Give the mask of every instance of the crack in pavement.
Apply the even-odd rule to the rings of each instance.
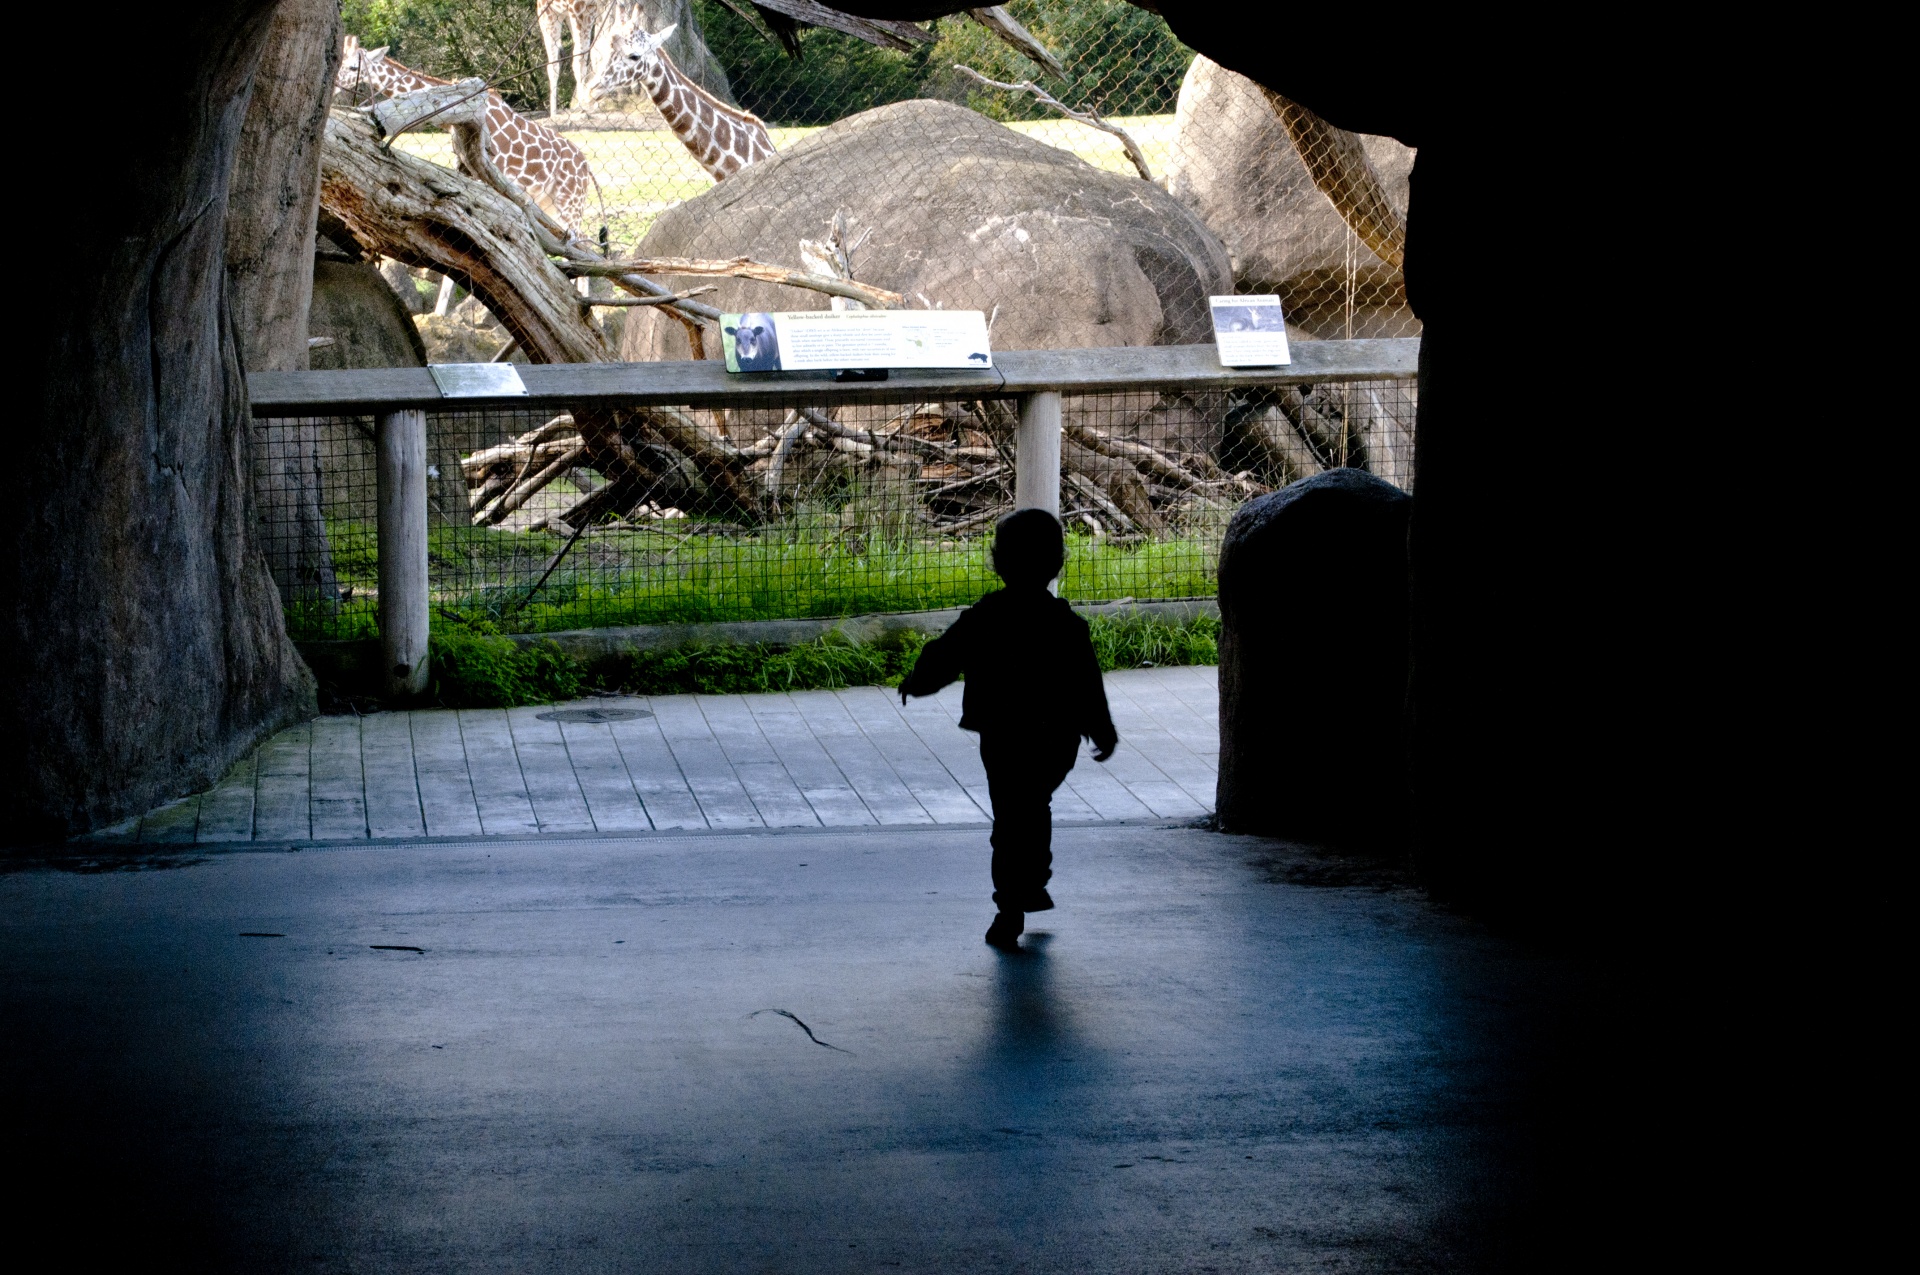
[[[852,1055],[852,1052],[819,1039],[807,1024],[796,1015],[786,1009],[770,1008],[754,1011],[747,1016],[751,1019],[762,1013],[773,1013],[791,1020],[804,1032],[812,1042],[824,1048]]]

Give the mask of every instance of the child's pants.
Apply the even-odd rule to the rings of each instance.
[[[1051,875],[1051,796],[1077,761],[1080,737],[1034,737],[1000,733],[980,737],[981,758],[987,775],[994,819],[991,837],[994,900],[1002,911],[1027,911],[1026,903],[1046,887]]]

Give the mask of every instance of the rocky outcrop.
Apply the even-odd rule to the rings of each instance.
[[[314,263],[313,298],[307,326],[311,337],[331,340],[331,344],[314,348],[309,356],[313,369],[363,368],[425,366],[428,355],[408,311],[380,271],[369,262],[320,257]]]
[[[1160,189],[1136,177],[1107,172],[956,105],[924,100],[899,103],[846,118],[659,216],[638,250],[640,256],[736,257],[796,265],[799,238],[822,239],[837,211],[846,211],[858,249],[853,262],[857,279],[906,294],[914,303],[988,312],[996,348],[1063,348],[1187,343],[1211,340],[1206,297],[1230,287],[1230,264],[1224,246],[1195,213]],[[726,311],[826,309],[825,296],[769,284],[725,279],[707,301]],[[635,313],[628,322],[621,357],[634,360],[685,359],[691,354],[681,325],[657,315]],[[713,281],[673,280],[676,287]]]
[[[1408,672],[1407,529],[1413,499],[1387,482],[1354,469],[1335,469],[1244,504],[1228,525],[1219,566],[1221,750],[1216,809],[1222,828],[1357,848],[1398,846],[1402,842],[1407,790],[1403,712]]]
[[[1407,308],[1401,275],[1351,234],[1330,200],[1319,191],[1281,122],[1255,83],[1200,56],[1190,65],[1178,102],[1168,182],[1170,191],[1200,215],[1229,248],[1236,283],[1242,291],[1272,291],[1282,296],[1290,323],[1309,335],[1334,338],[1347,336],[1347,280],[1351,268],[1354,302],[1352,337],[1418,335],[1418,324]],[[1406,210],[1414,150],[1391,138],[1361,135],[1367,156],[1401,214]]]

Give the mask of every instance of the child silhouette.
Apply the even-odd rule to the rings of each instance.
[[[1075,764],[1082,735],[1093,741],[1095,761],[1106,762],[1118,743],[1087,623],[1046,588],[1065,563],[1061,523],[1046,511],[1027,508],[999,522],[992,553],[993,568],[1006,584],[963,612],[945,634],[926,645],[899,689],[902,697],[931,695],[965,674],[961,728],[978,732],[993,811],[991,870],[998,913],[984,938],[999,949],[1016,949],[1025,914],[1054,907],[1046,888],[1051,875],[1051,796]]]

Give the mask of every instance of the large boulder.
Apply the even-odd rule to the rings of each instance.
[[[311,350],[310,365],[315,369],[422,367],[428,356],[410,313],[374,264],[363,260],[351,260],[342,255],[317,257],[314,264],[314,286],[308,326],[311,337],[328,339],[331,343]]]
[[[1413,498],[1386,482],[1356,469],[1335,469],[1250,501],[1237,511],[1226,532],[1219,565],[1221,750],[1216,813],[1223,828],[1354,848],[1402,845],[1408,781],[1403,716],[1408,671],[1407,532]]]
[[[997,348],[1061,348],[1193,343],[1211,340],[1206,296],[1231,289],[1231,268],[1225,248],[1198,216],[1163,190],[1134,176],[1112,173],[950,103],[915,99],[850,116],[660,215],[638,249],[642,256],[735,257],[798,265],[798,239],[823,239],[837,211],[848,213],[855,241],[867,236],[853,258],[857,278],[946,309],[980,309],[993,315],[992,341]],[[726,279],[704,300],[728,312],[827,308],[827,297],[777,285]],[[621,351],[630,360],[685,359],[691,354],[682,326],[655,313],[630,315]],[[679,288],[712,280],[672,279]]]
[[[380,269],[367,260],[357,258],[322,239],[322,255],[316,258],[309,333],[333,342],[309,352],[313,369],[423,367],[429,354],[415,320]],[[332,418],[308,426],[319,431],[314,445],[326,514],[332,519],[369,521],[373,516],[373,453],[364,431],[350,419]],[[466,522],[466,492],[459,463],[462,450],[472,446],[458,417],[441,413],[429,414],[430,507],[438,520],[457,524]],[[501,337],[495,336],[469,353],[450,357],[485,358],[497,350]]]
[[[1317,189],[1294,144],[1256,84],[1202,56],[1193,59],[1178,99],[1168,185],[1172,193],[1197,212],[1227,245],[1239,290],[1279,293],[1290,321],[1307,334],[1329,338],[1347,337],[1347,279],[1351,268],[1354,297],[1352,337],[1417,335],[1420,327],[1406,306],[1402,276],[1351,233],[1330,200]],[[1389,137],[1360,135],[1365,150],[1398,210],[1406,212],[1414,150]]]

